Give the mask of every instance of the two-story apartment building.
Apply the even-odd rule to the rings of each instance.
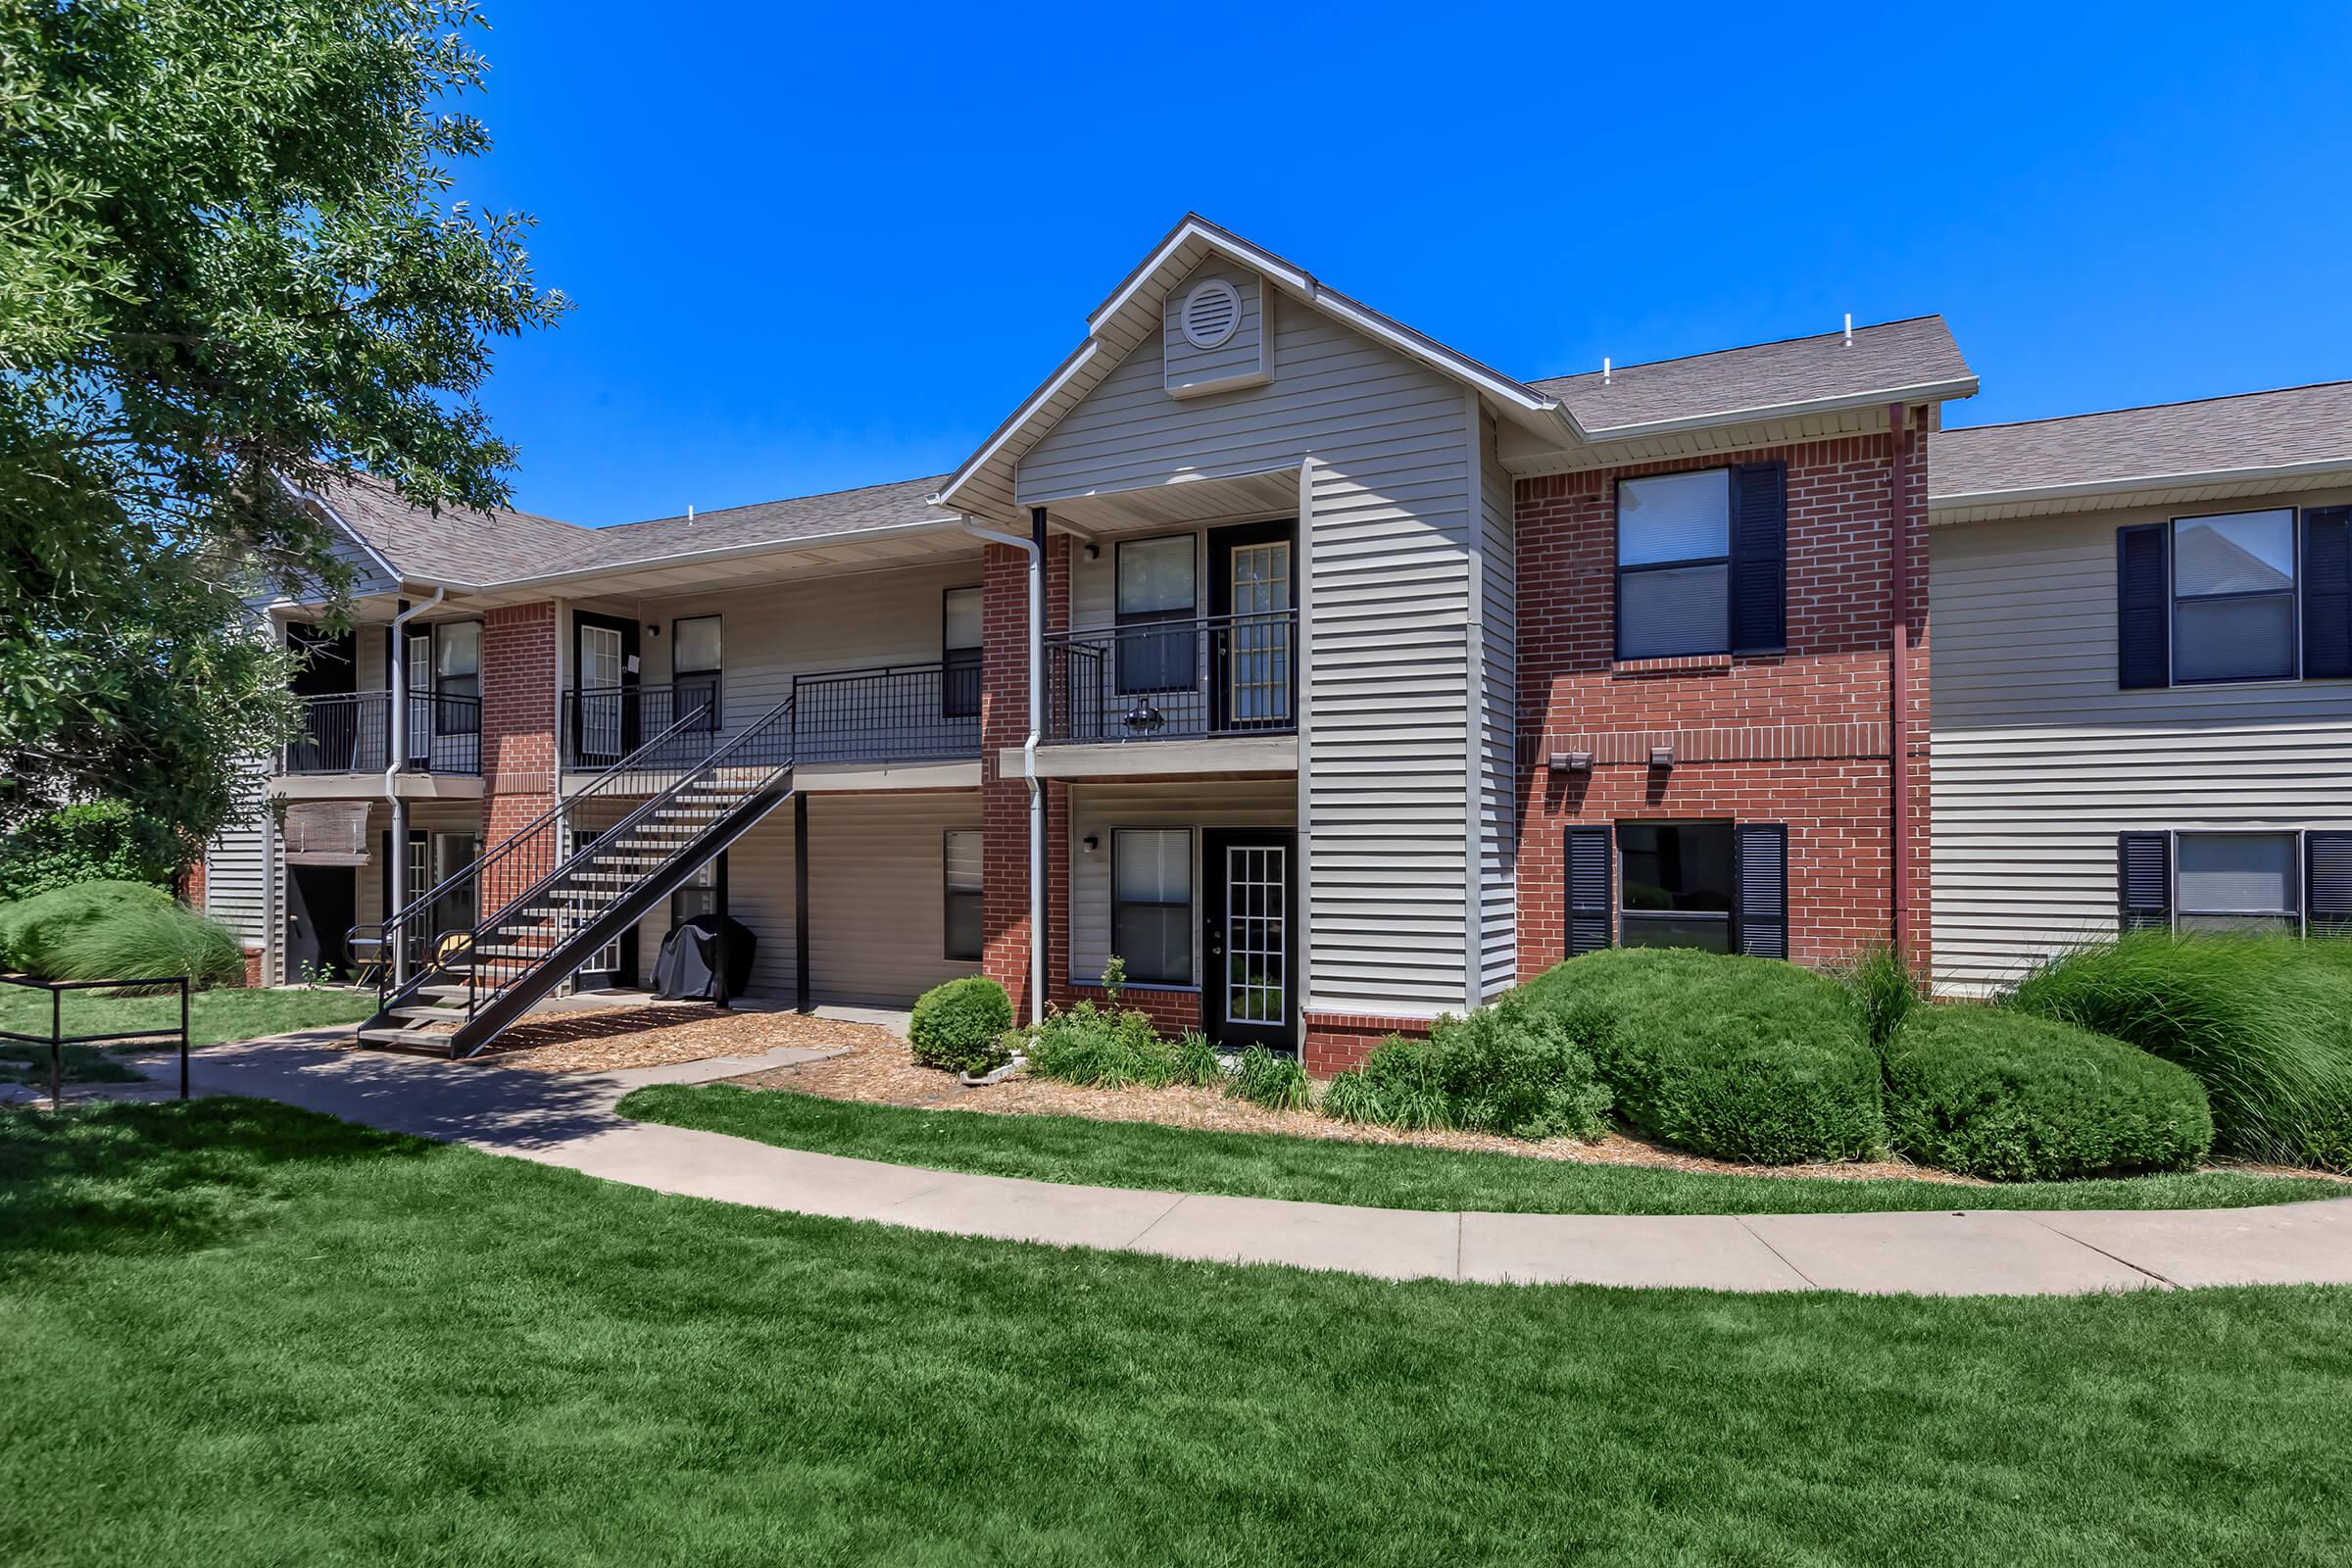
[[[312,726],[270,771],[286,810],[213,856],[206,899],[242,928],[267,974],[349,959],[341,933],[392,917],[389,950],[414,971],[380,1036],[476,1041],[555,983],[638,983],[670,923],[720,905],[758,936],[754,989],[800,1002],[904,1003],[940,978],[987,971],[1026,1009],[1085,995],[1115,953],[1135,1000],[1167,1024],[1299,1050],[1318,1072],[1354,1060],[1382,1035],[1475,1005],[1565,956],[1617,942],[1678,942],[1822,962],[1893,938],[1962,985],[2003,958],[1943,888],[1973,886],[1973,844],[1938,817],[1945,673],[1930,674],[1930,607],[1944,611],[1944,404],[1977,382],[1936,317],[1548,380],[1516,381],[1327,287],[1293,264],[1188,218],[1087,318],[1084,341],[954,474],[601,530],[517,514],[422,515],[364,482],[313,498],[360,567],[359,627],[305,671]],[[312,640],[305,605],[268,607],[285,636]]]
[[[1982,991],[2013,979],[2036,957],[2131,923],[2204,929],[2352,930],[2352,382],[1943,432],[1932,477],[1935,745],[1934,783],[1937,977],[1949,990]]]

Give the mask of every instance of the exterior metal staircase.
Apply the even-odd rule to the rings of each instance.
[[[354,944],[412,954],[414,973],[404,984],[380,983],[378,1012],[358,1028],[363,1045],[461,1057],[476,1053],[793,794],[793,704],[790,698],[740,733],[713,746],[706,710],[700,708],[638,748],[470,865],[391,914],[381,926],[355,928]],[[584,814],[616,818],[582,846],[573,831]],[[454,925],[446,913],[469,906],[471,920]]]

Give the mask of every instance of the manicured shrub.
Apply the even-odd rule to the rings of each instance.
[[[1276,1054],[1263,1046],[1252,1044],[1240,1053],[1235,1071],[1227,1078],[1226,1095],[1277,1110],[1305,1108],[1311,1102],[1311,1089],[1303,1068],[1295,1057]]]
[[[1832,972],[1841,985],[1871,1046],[1882,1053],[1900,1026],[1923,1002],[1925,988],[1918,973],[1890,945],[1879,944],[1867,948]]]
[[[972,976],[947,982],[924,993],[914,1004],[908,1034],[916,1061],[955,1072],[988,1072],[1010,1058],[1001,1040],[1014,1020],[1005,988],[992,978]]]
[[[2218,1150],[2239,1157],[2344,1166],[2352,1153],[2352,962],[2333,941],[2139,932],[2060,955],[2028,977],[2004,1000],[2016,1009],[2109,1035],[2185,1068],[2203,1084],[2212,1106]]]
[[[76,931],[108,920],[129,909],[171,908],[173,902],[168,892],[150,883],[120,881],[94,881],[57,889],[0,906],[0,960],[31,975],[44,978],[82,978],[66,970],[63,946]]]
[[[2011,1008],[1954,1004],[1918,1008],[1888,1042],[1886,1058],[1887,1123],[1893,1148],[1922,1162],[1995,1180],[2049,1180],[2194,1167],[2212,1146],[2214,1127],[2204,1089],[2187,1070],[2116,1040]]]
[[[236,937],[226,926],[167,899],[162,905],[131,904],[98,919],[66,928],[50,943],[54,979],[157,979],[186,975],[197,989],[240,984],[244,976],[243,955]]]
[[[0,839],[0,901],[16,901],[85,882],[115,881],[168,885],[185,858],[183,844],[166,823],[138,812],[122,801],[104,801],[71,806],[25,823]]]
[[[1880,1065],[1838,983],[1784,961],[1668,949],[1619,949],[1591,954],[1562,963],[1520,989],[1528,1002],[1565,1015],[1579,1014],[1601,1077],[1614,1094],[1618,1110],[1637,1128],[1664,1142],[1715,1157],[1762,1163],[1797,1163],[1867,1157],[1884,1144]]]
[[[1585,1011],[1545,1009],[1516,995],[1462,1018],[1441,1017],[1425,1042],[1393,1036],[1376,1049],[1363,1066],[1325,1093],[1324,1109],[1336,1117],[1411,1129],[1465,1129],[1535,1139],[1564,1135],[1592,1138],[1603,1129],[1611,1096],[1599,1076],[1589,1047],[1606,1034],[1606,1020]]]

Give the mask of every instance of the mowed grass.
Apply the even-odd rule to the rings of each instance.
[[[190,1009],[190,1044],[202,1046],[304,1029],[353,1023],[373,1014],[375,995],[328,989],[216,989],[193,995]],[[62,1027],[67,1036],[178,1028],[178,996],[117,998],[95,990],[63,993]],[[0,984],[0,1029],[47,1036],[52,1022],[50,993]],[[101,1047],[78,1047],[66,1050],[67,1079],[75,1082],[125,1082],[141,1076]],[[49,1048],[0,1040],[0,1076],[46,1084]]]
[[[2242,1206],[2352,1196],[2352,1187],[2317,1179],[2212,1172],[1966,1187],[1913,1180],[1725,1175],[1250,1133],[1229,1133],[1049,1115],[1009,1115],[888,1106],[721,1085],[650,1087],[629,1095],[618,1107],[624,1115],[797,1149],[934,1168],[1086,1185],[1298,1200],[1393,1208],[1589,1214],[1790,1213],[1980,1208],[2172,1208]]]
[[[219,1100],[0,1116],[0,1559],[14,1564],[1332,1563],[2339,1563],[2352,1545],[2352,1482],[2338,1441],[2352,1391],[2352,1292],[2295,1288],[1980,1301],[1413,1285],[956,1239],[713,1204],[362,1129],[265,1102]]]

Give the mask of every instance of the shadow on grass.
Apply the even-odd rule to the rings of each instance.
[[[416,1157],[432,1152],[428,1143],[263,1101],[218,1098],[162,1103],[89,1102],[59,1111],[0,1110],[0,1256],[108,1250],[188,1250],[209,1246],[267,1217],[294,1194],[319,1165]]]

